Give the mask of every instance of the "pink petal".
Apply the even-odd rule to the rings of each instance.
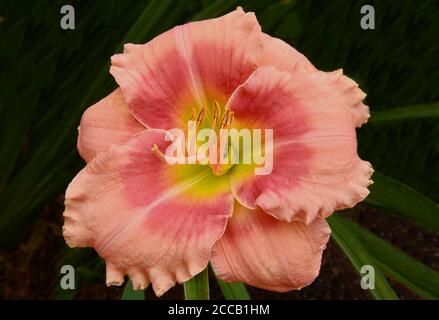
[[[261,37],[263,45],[263,49],[258,61],[258,66],[272,66],[279,70],[294,73],[298,64],[310,72],[316,72],[318,71],[306,57],[281,39],[275,38],[261,32]],[[341,70],[336,71],[339,77],[338,84],[339,88],[344,91],[348,99],[350,95],[352,105],[351,112],[353,114],[355,125],[359,127],[366,122],[369,117],[368,109],[362,102],[365,95],[358,87],[357,83],[351,79],[343,75]]]
[[[113,146],[110,150],[98,153],[74,179],[69,186],[66,193],[63,234],[70,247],[94,247],[107,264],[107,285],[120,285],[123,281],[123,275],[127,273],[132,280],[135,288],[145,288],[150,280],[157,295],[161,295],[177,282],[187,281],[207,266],[212,245],[223,233],[227,219],[232,213],[233,199],[228,188],[213,184],[211,194],[206,194],[206,189],[211,185],[208,179],[213,176],[209,167],[199,168],[197,175],[187,167],[175,175],[177,165],[171,166],[157,158],[150,148],[155,143],[163,152],[166,148],[163,131],[147,129],[123,144]],[[200,196],[200,185],[206,196]]]
[[[309,223],[318,216],[326,217],[335,210],[353,206],[367,196],[372,172],[371,165],[358,157],[356,146],[356,136],[355,127],[369,117],[368,108],[361,103],[364,95],[352,80],[348,86],[346,78],[340,72],[328,73],[317,71],[308,71],[299,63],[290,73],[280,72],[273,67],[261,67],[241,86],[235,91],[228,103],[235,115],[236,121],[244,126],[254,128],[273,128],[274,142],[273,170],[270,175],[250,175],[244,165],[238,165],[232,173],[231,179],[232,191],[239,202],[246,207],[253,209],[258,205],[274,216],[284,221],[299,220]]]
[[[139,121],[148,127],[167,129],[180,127],[189,120],[192,108],[198,111],[214,99],[224,102],[239,84],[243,83],[257,67],[257,57],[262,49],[260,34],[260,27],[253,13],[246,13],[239,9],[220,18],[190,23],[171,29],[144,45],[126,44],[124,53],[113,56],[110,71],[120,86],[130,109]]]
[[[121,143],[125,141],[145,129],[130,113],[123,99],[120,89],[117,89],[110,94],[87,109],[83,115],[80,123],[77,145],[81,157],[87,162],[94,158],[97,153],[106,150],[112,145]]]
[[[259,209],[252,211],[236,203],[233,216],[229,221],[225,233],[216,243],[213,248],[211,262],[217,276],[221,279],[231,282],[243,282],[250,285],[268,290],[281,292],[301,288],[310,284],[318,275],[320,268],[322,253],[330,236],[330,228],[324,219],[317,219],[309,225],[299,222],[288,223],[279,221]]]
[[[308,59],[302,54],[292,47],[287,43],[282,40],[268,35],[263,32],[261,36],[263,45],[263,49],[258,61],[258,66],[273,66],[280,71],[285,71],[289,72],[293,71],[296,64],[301,63],[306,69],[311,71],[315,71],[316,69]]]

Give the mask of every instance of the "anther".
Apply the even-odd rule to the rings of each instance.
[[[221,128],[226,128],[224,127],[228,124],[228,120],[229,112],[226,110],[223,114],[221,118],[220,127]]]
[[[199,125],[201,124],[203,120],[205,115],[205,111],[204,106],[199,113],[197,119],[197,126],[201,126]]]
[[[230,126],[234,118],[234,112],[232,111],[229,112],[229,117],[227,126]]]
[[[153,144],[151,148],[151,150],[157,158],[165,162],[166,162],[165,154],[162,153],[158,148],[157,144]]]

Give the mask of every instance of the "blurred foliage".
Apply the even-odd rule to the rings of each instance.
[[[151,1],[125,0],[103,1],[0,1],[0,160],[0,250],[14,247],[32,226],[42,205],[54,196],[63,192],[71,179],[84,164],[78,155],[75,146],[80,117],[85,108],[106,95],[116,86],[108,72],[110,55],[121,50],[121,44],[128,42],[142,43],[178,24],[222,15],[239,5],[248,11],[255,11],[264,32],[283,39],[305,54],[318,68],[329,71],[339,68],[356,80],[368,95],[366,102],[377,115],[370,123],[358,131],[360,156],[371,162],[380,173],[366,203],[388,209],[436,231],[439,223],[438,201],[439,197],[439,125],[438,118],[439,84],[438,6],[436,1],[353,1],[349,0],[321,1],[268,0],[260,1],[155,0]],[[92,270],[103,270],[102,266],[79,251],[66,251],[66,259],[80,264],[83,281],[95,281],[101,277]],[[61,6],[70,3],[75,7],[76,30],[62,30],[59,25]],[[376,16],[376,30],[360,29],[360,7],[365,4],[373,4]],[[336,227],[338,242],[357,243],[368,252],[364,237],[351,242],[353,235],[350,223]],[[426,298],[439,298],[437,292],[426,292],[424,286],[415,280],[411,288]],[[395,277],[396,270],[379,265],[385,276]],[[383,279],[384,294],[375,296],[381,298],[392,295]],[[396,280],[420,276],[408,272]],[[352,250],[340,244],[348,256]],[[362,257],[375,256],[369,252]]]
[[[361,266],[366,265],[374,265],[376,278],[375,289],[371,290],[373,295],[378,298],[394,299],[388,285],[382,280],[382,273],[383,273],[401,283],[423,297],[431,299],[439,299],[439,273],[427,267],[404,253],[357,224],[342,217],[337,215],[332,215],[328,220],[332,229],[335,239],[353,263],[355,267],[361,271]]]

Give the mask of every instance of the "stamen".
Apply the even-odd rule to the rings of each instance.
[[[229,113],[229,120],[227,126],[228,127],[230,126],[234,118],[234,113],[235,112],[231,111]]]
[[[151,150],[158,159],[164,162],[166,162],[165,154],[162,153],[158,148],[157,144],[153,144],[151,148]]]
[[[192,112],[191,121],[194,121],[195,119],[195,115],[196,111],[195,113],[195,108],[192,108]]]
[[[226,127],[225,126],[227,125],[228,121],[229,112],[226,110],[223,114],[221,118],[221,122],[220,127],[221,129]]]
[[[203,107],[199,113],[197,119],[197,126],[201,126],[200,125],[202,122],[204,118],[205,114],[205,108]]]

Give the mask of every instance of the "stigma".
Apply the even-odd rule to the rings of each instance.
[[[164,153],[160,151],[160,150],[157,145],[158,144],[154,144],[151,146],[151,150],[156,157],[160,160],[164,162],[166,162],[166,158]]]

